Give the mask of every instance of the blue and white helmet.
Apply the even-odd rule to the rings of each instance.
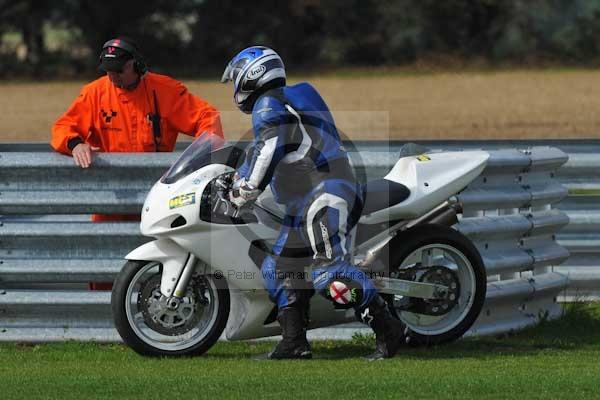
[[[234,101],[241,110],[246,113],[250,113],[253,103],[256,99],[251,96],[255,91],[278,79],[285,85],[286,72],[283,62],[279,55],[273,50],[269,48],[261,46],[254,46],[245,49],[238,53],[228,64],[221,79],[222,84],[232,80],[234,87]]]

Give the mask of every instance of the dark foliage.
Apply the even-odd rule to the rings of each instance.
[[[286,2],[267,0],[244,2],[229,0],[104,0],[0,0],[0,76],[51,76],[79,75],[94,71],[100,46],[105,40],[121,34],[136,38],[150,64],[156,69],[191,75],[221,69],[229,58],[244,47],[255,44],[271,45],[281,54],[287,65],[306,70],[328,66],[400,65],[428,58],[473,59],[516,64],[541,60],[551,60],[563,63],[588,65],[596,61],[600,53],[600,0],[327,0],[293,0]]]

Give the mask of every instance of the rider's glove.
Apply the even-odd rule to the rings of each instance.
[[[230,200],[237,208],[241,208],[242,206],[249,202],[255,201],[259,196],[262,190],[254,188],[249,184],[245,180],[245,178],[241,178],[236,180],[233,185],[229,195]]]

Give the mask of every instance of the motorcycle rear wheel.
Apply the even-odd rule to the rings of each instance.
[[[382,260],[387,265],[391,278],[398,275],[410,268],[419,268],[432,271],[428,276],[434,276],[437,271],[441,276],[449,272],[452,276],[451,281],[457,283],[460,289],[457,299],[452,302],[447,312],[439,315],[423,315],[395,306],[400,303],[406,304],[406,299],[399,299],[391,295],[384,296],[393,314],[407,325],[407,342],[412,345],[431,345],[454,341],[463,336],[475,322],[483,307],[486,295],[487,279],[484,264],[478,251],[469,239],[459,232],[446,226],[433,224],[427,224],[412,228],[397,235],[389,243],[389,258]],[[417,302],[424,302],[418,298]],[[448,303],[441,305],[447,307]]]

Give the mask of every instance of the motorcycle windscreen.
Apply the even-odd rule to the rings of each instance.
[[[203,135],[191,143],[161,179],[161,183],[168,184],[172,184],[192,173],[207,165],[216,164],[221,164],[236,168],[243,160],[241,157],[244,151],[238,147],[226,145],[225,139],[215,135]]]

